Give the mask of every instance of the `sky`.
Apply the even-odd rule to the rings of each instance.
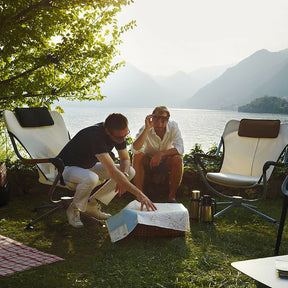
[[[126,6],[118,16],[119,24],[124,24],[132,20],[136,20],[137,26],[132,30],[125,33],[122,37],[123,43],[119,48],[123,59],[140,70],[153,75],[169,75],[181,71],[189,73],[203,67],[223,65],[234,65],[259,50],[264,49],[274,52],[288,48],[288,0],[154,0],[136,0],[130,6]]]

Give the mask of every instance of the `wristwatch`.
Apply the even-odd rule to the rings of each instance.
[[[123,174],[127,177],[129,177],[129,174],[127,172],[123,172]]]

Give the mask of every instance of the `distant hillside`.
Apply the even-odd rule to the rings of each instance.
[[[288,96],[287,92],[288,88],[287,74],[288,64],[288,48],[279,52],[270,52],[266,50],[261,50],[256,52],[233,67],[228,69],[219,77],[199,90],[197,93],[186,102],[186,105],[192,108],[221,109],[237,109],[239,105],[242,105],[254,99],[265,95],[282,96]]]
[[[172,105],[177,105],[183,106],[183,101],[190,98],[193,95],[202,87],[219,77],[229,66],[213,66],[211,67],[207,67],[198,69],[190,73],[185,73],[180,71],[170,76],[153,76],[154,81],[168,92],[173,95],[173,99],[175,102],[172,101]]]
[[[140,107],[154,107],[152,106],[163,104],[162,99],[165,99],[166,93],[149,75],[145,73],[140,71],[133,66],[129,64],[121,68],[109,77],[106,82],[102,87],[102,94],[108,97],[101,102],[101,105],[113,105],[117,106]]]
[[[104,105],[115,106],[138,107],[153,107],[157,105],[166,105],[169,107],[182,107],[185,100],[189,98],[200,88],[219,76],[219,75],[225,71],[226,66],[223,66],[200,69],[190,73],[178,72],[170,76],[152,76],[139,70],[131,64],[127,64],[126,66],[121,68],[109,77],[106,82],[102,87],[102,94],[108,97],[98,104]]]
[[[265,96],[264,97],[258,98],[254,100],[250,103],[239,107],[238,110],[239,112],[260,113],[265,113],[284,114],[288,114],[288,101],[282,98],[277,97]]]
[[[223,66],[219,66],[203,67],[198,69],[188,74],[195,81],[202,87],[211,82],[222,75],[228,68],[234,66],[232,65],[221,65]]]
[[[288,97],[288,63],[286,63],[283,68],[270,79],[260,86],[250,95],[250,99],[254,99],[258,97],[260,97],[264,95],[275,95],[279,97]]]
[[[199,88],[201,88],[202,85],[196,80],[195,80],[187,74],[181,71],[178,72],[170,76],[154,76],[153,78],[157,84],[170,94],[174,96],[175,98],[176,99],[173,99],[178,101],[182,99],[182,102],[187,99],[191,97],[191,95],[195,94]]]

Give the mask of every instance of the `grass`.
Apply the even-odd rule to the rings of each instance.
[[[47,187],[37,183],[35,179],[32,190],[29,180],[18,180],[18,187],[14,185],[10,201],[7,206],[0,207],[0,234],[6,236],[42,251],[60,256],[66,260],[46,265],[0,278],[0,287],[30,287],[59,287],[63,288],[74,287],[195,287],[256,287],[254,280],[239,272],[231,266],[231,262],[261,257],[273,256],[278,226],[241,209],[235,209],[216,219],[214,224],[191,223],[191,230],[185,237],[169,238],[134,238],[128,237],[116,243],[111,243],[107,229],[99,226],[87,219],[83,219],[85,227],[81,229],[75,229],[68,225],[64,209],[58,212],[35,225],[34,229],[30,231],[24,230],[25,225],[37,215],[32,210],[35,206],[47,202]],[[278,219],[281,213],[282,201],[278,200],[265,200],[258,205],[259,209]],[[104,211],[114,214],[121,210],[126,204],[134,199],[128,194],[122,199],[115,198],[109,206],[105,207]],[[286,225],[279,254],[285,254],[288,250],[288,234]],[[178,200],[189,208],[189,198],[184,196]],[[24,193],[20,188],[27,183]]]

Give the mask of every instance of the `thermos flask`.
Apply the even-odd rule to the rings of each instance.
[[[200,219],[200,191],[198,190],[193,190],[191,194],[190,213],[190,219],[193,221],[199,221]]]
[[[211,196],[209,195],[203,195],[205,196],[201,197],[201,213],[200,217],[202,222],[211,223],[212,223],[214,219],[213,218],[214,215],[216,210],[216,203],[215,199],[211,198]]]

